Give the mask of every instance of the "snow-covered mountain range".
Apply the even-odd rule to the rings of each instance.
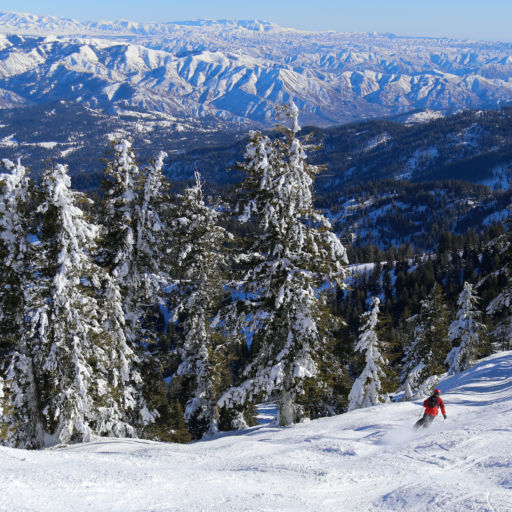
[[[145,440],[99,439],[95,442],[37,451],[0,447],[0,510],[19,511],[57,512],[72,510],[79,512],[88,510],[116,512],[169,511],[303,511],[326,512],[345,510],[353,512],[441,511],[445,512],[478,511],[506,512],[512,510],[512,441],[510,419],[512,399],[512,351],[492,355],[469,370],[440,382],[447,410],[447,421],[437,418],[428,431],[413,431],[411,427],[422,410],[420,396],[415,401],[380,405],[281,429],[268,422],[248,430],[221,436],[214,440],[183,445],[160,443]]]
[[[299,31],[260,21],[203,20],[167,23],[138,23],[127,21],[83,23],[70,19],[20,14],[0,13],[0,106],[5,107],[43,103],[63,99],[81,102],[86,106],[113,111],[126,108],[160,112],[183,118],[196,117],[225,125],[274,124],[276,106],[293,99],[303,111],[301,122],[319,125],[330,125],[358,119],[397,114],[419,108],[448,111],[506,102],[512,99],[512,44],[420,38],[402,38],[387,34],[373,34]]]

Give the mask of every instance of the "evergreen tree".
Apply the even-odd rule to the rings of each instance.
[[[354,383],[349,395],[349,403],[348,410],[368,407],[386,401],[387,397],[383,392],[381,378],[387,376],[383,368],[388,362],[381,352],[381,343],[379,342],[376,330],[378,321],[380,299],[373,297],[370,310],[362,315],[360,334],[355,350],[365,353],[366,366],[361,374]]]
[[[0,376],[0,418],[3,418],[4,414],[4,402],[5,398],[4,389],[4,380],[1,374]],[[5,427],[2,427],[1,423],[4,423],[0,421],[0,439],[4,439],[6,435]]]
[[[109,286],[108,279],[92,260],[91,255],[99,228],[88,222],[76,203],[84,199],[82,195],[70,189],[70,179],[64,166],[58,165],[44,173],[42,187],[44,200],[38,210],[44,216],[39,236],[39,253],[31,289],[30,330],[28,338],[11,357],[8,371],[9,391],[8,398],[12,406],[14,421],[22,429],[12,429],[4,440],[4,444],[35,448],[60,443],[90,440],[93,435],[133,436],[137,433],[128,420],[138,401],[136,386],[141,377],[132,369],[133,353],[124,341],[122,330],[116,324],[120,307],[115,287]],[[103,301],[99,292],[102,280],[107,282],[108,291]]]
[[[0,401],[0,439],[3,444],[28,448],[37,447],[36,439],[41,437],[42,429],[38,421],[37,394],[33,364],[27,333],[28,327],[26,321],[30,299],[30,278],[29,261],[32,256],[28,242],[29,221],[27,212],[29,204],[29,183],[25,168],[19,163],[15,164],[7,160],[3,160],[2,165],[8,172],[0,175],[0,256],[2,263],[0,267],[0,353],[2,368],[0,368],[0,386],[2,390]]]
[[[159,206],[164,198],[162,169],[163,161],[166,155],[162,153],[141,172],[136,162],[133,150],[129,141],[123,139],[113,142],[114,160],[108,163],[105,171],[106,179],[105,186],[106,190],[104,223],[105,229],[102,251],[102,262],[119,284],[123,299],[123,305],[126,321],[126,337],[132,344],[153,341],[154,332],[146,326],[145,318],[154,306],[160,302],[159,295],[162,280],[161,273],[162,266],[161,261],[164,236],[164,227],[159,214]]]
[[[111,420],[122,416],[129,425],[127,434],[144,437],[145,431],[152,428],[158,423],[159,413],[144,393],[147,384],[145,375],[144,382],[141,374],[144,367],[136,348],[126,339],[125,330],[125,319],[121,294],[117,281],[107,273],[96,267],[98,274],[101,278],[101,286],[97,294],[97,301],[100,308],[100,323],[104,339],[98,341],[104,346],[105,354],[100,349],[99,354],[106,357],[104,364],[99,370],[108,372],[113,394],[119,395],[120,407],[111,398],[107,408],[105,408],[106,402],[102,405],[105,412],[105,426],[99,431],[109,435],[124,436],[123,431],[119,432],[119,427]]]
[[[448,352],[448,310],[443,298],[441,286],[435,284],[429,297],[421,302],[421,311],[412,320],[415,324],[412,341],[409,346],[405,348],[405,355],[402,376],[402,380],[405,400],[409,399],[416,393],[429,393],[429,388],[435,385],[437,377],[444,372],[444,362]]]
[[[499,340],[499,345],[502,350],[508,350],[512,348],[512,252],[512,215],[508,220],[508,230],[505,235],[499,236],[493,243],[493,245],[504,245],[501,254],[503,263],[497,273],[502,276],[505,276],[506,281],[505,286],[501,289],[499,293],[489,304],[486,311],[490,315],[502,315],[495,333],[496,336]],[[512,205],[508,207],[512,213]]]
[[[162,174],[163,162],[168,155],[164,152],[160,152],[155,159],[151,160],[149,164],[143,168],[140,205],[137,214],[137,251],[140,262],[139,266],[144,275],[142,300],[157,301],[160,293],[161,283],[166,282],[168,278],[163,270],[165,253],[162,249],[162,244],[166,236],[166,227],[161,218],[161,213],[164,207],[168,207],[169,197],[167,189],[169,185]]]
[[[20,337],[24,336],[25,330],[25,310],[27,287],[27,274],[29,245],[28,240],[29,221],[28,217],[29,189],[29,181],[25,169],[19,161],[15,164],[8,160],[3,160],[2,165],[7,172],[0,174],[0,320],[0,357],[5,356],[16,344]]]
[[[173,242],[171,253],[180,271],[179,278],[174,297],[174,321],[180,320],[178,350],[181,362],[176,373],[185,381],[185,417],[190,431],[194,438],[214,434],[218,429],[218,412],[217,401],[219,397],[223,375],[229,367],[226,360],[227,351],[225,342],[212,324],[222,293],[223,285],[222,276],[228,266],[224,246],[229,238],[227,231],[218,225],[220,213],[204,203],[200,175],[196,173],[194,186],[185,190],[184,194],[178,197],[178,203],[175,209],[172,228]]]
[[[227,391],[219,400],[220,405],[229,408],[259,399],[277,399],[280,425],[289,425],[305,414],[299,402],[303,398],[305,387],[314,383],[316,388],[328,389],[325,376],[320,374],[321,362],[329,357],[327,349],[332,340],[336,322],[326,307],[325,283],[343,285],[346,256],[345,249],[331,230],[330,222],[314,209],[311,189],[314,177],[319,171],[318,167],[307,164],[305,150],[298,138],[298,110],[293,103],[289,110],[292,129],[282,128],[283,137],[272,140],[258,132],[251,132],[242,167],[247,176],[241,184],[240,199],[235,210],[240,213],[240,221],[250,223],[254,233],[247,251],[239,260],[244,272],[236,293],[245,299],[237,303],[236,322],[244,324],[245,333],[252,339],[251,361],[243,372],[240,384]],[[331,371],[336,373],[334,360]]]
[[[448,366],[448,374],[450,375],[468,369],[476,357],[477,346],[482,343],[482,331],[486,328],[483,324],[477,321],[481,314],[476,308],[478,298],[474,291],[473,287],[470,283],[465,282],[464,287],[459,297],[458,304],[459,308],[456,315],[456,319],[452,322],[449,328],[449,337],[450,341],[454,346],[447,356],[445,364]]]
[[[160,316],[154,313],[163,302],[162,289],[169,279],[164,270],[164,250],[167,240],[166,228],[160,216],[167,197],[162,169],[165,153],[161,153],[141,170],[135,161],[134,151],[129,141],[123,139],[112,142],[114,157],[107,165],[105,172],[104,231],[100,261],[104,268],[111,274],[120,290],[125,321],[123,327],[128,345],[136,352],[140,371],[143,376],[143,394],[147,410],[152,411],[147,418],[153,418],[155,422],[144,420],[143,415],[136,418],[143,423],[136,423],[140,436],[169,440],[173,429],[166,421],[169,406],[163,379],[163,371],[166,361],[162,354],[157,354],[159,337],[156,324]]]

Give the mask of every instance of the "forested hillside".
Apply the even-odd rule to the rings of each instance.
[[[192,182],[175,187],[165,176],[167,154],[158,151],[141,165],[130,140],[112,135],[110,156],[104,163],[101,193],[90,197],[73,189],[66,165],[49,162],[40,180],[32,179],[22,163],[4,159],[0,183],[1,326],[0,433],[4,445],[37,448],[105,436],[136,437],[179,442],[210,437],[220,431],[246,428],[255,423],[255,404],[273,399],[277,404],[281,426],[385,402],[398,392],[406,400],[430,391],[443,373],[456,374],[470,367],[477,358],[511,347],[511,221],[488,222],[458,234],[439,221],[433,237],[424,239],[433,248],[427,252],[417,243],[369,245],[370,237],[359,235],[339,241],[336,226],[350,221],[332,210],[320,210],[314,200],[314,181],[322,181],[323,167],[312,164],[306,153],[315,150],[314,137],[302,137],[295,104],[283,109],[284,125],[272,135],[254,131],[237,159],[239,176],[229,193],[216,198],[205,195],[204,177],[197,171]],[[399,203],[402,192],[420,211],[423,206],[415,197],[433,197],[428,184],[387,180],[360,190],[362,194],[379,196],[378,186],[388,187],[388,198],[407,220],[415,217]],[[442,184],[444,205],[469,201],[468,192],[481,201],[494,191],[486,186],[451,180]],[[510,196],[506,190],[496,191],[505,213]],[[427,203],[436,211],[442,203]],[[400,240],[398,228],[391,235]]]
[[[512,153],[510,136],[511,110],[505,107],[498,111],[466,112],[424,123],[406,124],[389,120],[377,120],[326,129],[303,128],[302,135],[312,134],[311,143],[320,147],[308,150],[310,162],[326,166],[318,175],[314,188],[316,206],[328,214],[338,235],[349,245],[359,247],[374,245],[380,248],[410,244],[417,250],[432,251],[439,242],[441,233],[448,231],[463,235],[468,228],[482,232],[494,223],[506,219],[511,197],[510,185]],[[57,102],[50,105],[0,111],[0,148],[3,158],[20,159],[30,169],[32,178],[38,180],[50,161],[67,164],[75,187],[82,191],[97,192],[100,188],[104,165],[102,157],[109,157],[107,135],[130,138],[140,160],[147,161],[160,150],[169,154],[163,165],[163,173],[172,182],[175,192],[193,183],[196,170],[201,173],[207,195],[224,195],[244,176],[237,167],[247,142],[247,133],[219,131],[212,127],[203,130],[191,119],[188,126],[164,115],[128,112],[115,117],[68,102]]]

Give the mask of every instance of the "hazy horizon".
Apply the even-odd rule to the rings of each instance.
[[[278,3],[273,0],[260,0],[256,5],[242,5],[232,0],[220,0],[212,4],[203,0],[190,1],[185,4],[158,0],[148,0],[141,6],[140,2],[127,1],[102,2],[98,0],[89,0],[86,5],[78,5],[60,0],[49,0],[42,5],[38,0],[3,0],[1,11],[34,14],[40,16],[53,16],[75,19],[79,21],[115,21],[123,19],[143,23],[171,22],[204,19],[216,20],[223,19],[243,20],[254,19],[276,23],[281,26],[310,31],[363,32],[391,33],[403,37],[445,38],[512,42],[512,36],[508,21],[512,15],[512,4],[504,0],[492,0],[486,4],[480,1],[466,0],[452,0],[448,2],[433,0],[427,5],[413,4],[408,0],[391,0],[385,3],[379,0],[368,0],[358,3],[342,0],[334,3],[327,0],[317,0],[314,4],[303,0],[292,1],[282,0]]]

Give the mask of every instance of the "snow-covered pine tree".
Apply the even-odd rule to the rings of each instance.
[[[0,376],[0,418],[3,417],[4,411],[4,401],[5,397],[4,390],[4,380],[1,374]],[[5,428],[2,428],[1,423],[3,422],[0,422],[0,439],[3,439],[5,434]]]
[[[82,195],[70,189],[71,181],[64,166],[57,165],[44,173],[42,185],[43,201],[37,210],[44,216],[40,231],[39,256],[32,286],[30,321],[32,327],[27,345],[31,348],[21,361],[32,365],[36,390],[34,394],[36,417],[29,417],[35,437],[25,443],[15,439],[17,446],[39,447],[74,441],[87,441],[94,435],[119,436],[134,436],[136,431],[126,420],[136,401],[134,383],[141,378],[131,371],[133,354],[120,337],[120,331],[104,320],[115,315],[112,302],[96,299],[104,275],[99,267],[92,262],[91,253],[99,229],[88,221],[76,203],[84,199]],[[10,399],[15,405],[28,397],[15,393]],[[16,391],[16,376],[12,378],[11,390]],[[14,359],[10,368],[19,368],[21,364]]]
[[[5,358],[6,372],[5,380],[2,384],[2,392],[3,396],[0,401],[0,443],[6,446],[30,449],[41,447],[44,436],[44,431],[40,416],[36,370],[30,344],[26,335],[21,337],[16,347]]]
[[[25,325],[26,280],[28,273],[27,269],[28,237],[29,222],[28,215],[29,189],[29,180],[26,174],[26,170],[19,161],[15,163],[5,159],[2,163],[2,167],[6,172],[0,174],[0,315],[0,357],[3,356],[15,346],[20,337],[24,335]]]
[[[202,185],[199,174],[195,172],[195,185],[186,189],[182,195],[178,196],[172,223],[173,244],[170,252],[178,267],[178,279],[173,299],[173,313],[174,321],[179,321],[179,331],[178,352],[181,360],[176,375],[182,378],[185,398],[185,417],[189,430],[195,439],[214,434],[218,429],[218,412],[217,401],[220,395],[222,382],[229,370],[225,341],[212,323],[223,291],[223,281],[222,276],[227,267],[227,260],[225,246],[231,236],[218,223],[220,213],[204,203]]]
[[[168,200],[162,169],[165,153],[161,152],[142,171],[136,163],[131,143],[123,138],[112,142],[114,157],[107,165],[105,172],[105,197],[103,223],[104,227],[100,263],[113,277],[120,289],[125,317],[124,330],[127,343],[138,355],[140,372],[144,375],[143,392],[145,403],[141,410],[151,409],[148,419],[159,417],[156,423],[136,423],[139,433],[144,436],[169,441],[169,425],[164,424],[167,404],[162,376],[163,362],[158,360],[153,352],[158,335],[152,320],[158,317],[157,309],[163,301],[161,294],[162,285],[168,280],[162,259],[167,238],[166,228],[160,217],[161,205]]]
[[[329,221],[314,208],[312,194],[313,177],[320,171],[318,167],[307,164],[305,150],[297,135],[299,129],[297,107],[292,104],[288,111],[292,128],[282,128],[283,137],[273,141],[258,132],[251,132],[242,167],[246,174],[239,191],[240,197],[236,210],[240,215],[240,221],[249,223],[254,234],[247,252],[238,259],[245,269],[236,294],[243,298],[234,316],[246,320],[245,330],[252,338],[252,357],[239,385],[228,390],[220,399],[218,404],[229,409],[254,400],[277,399],[281,425],[288,425],[299,419],[305,413],[299,402],[306,386],[312,384],[327,391],[324,378],[320,370],[327,358],[326,347],[331,341],[336,321],[326,308],[325,293],[328,288],[327,283],[343,286],[346,257],[345,249],[332,231]]]
[[[162,282],[170,279],[165,273],[163,262],[165,251],[161,250],[163,241],[166,236],[166,227],[160,216],[164,206],[169,207],[169,196],[167,189],[169,185],[162,172],[164,159],[168,156],[165,152],[160,152],[142,171],[142,178],[140,204],[136,215],[137,251],[137,257],[140,273],[144,276],[143,283],[142,299],[157,305],[159,301]]]
[[[29,262],[31,258],[28,240],[29,223],[28,204],[30,199],[29,182],[25,169],[18,160],[17,165],[7,160],[3,160],[2,165],[7,172],[0,174],[0,279],[1,286],[0,293],[0,386],[2,390],[0,400],[0,443],[10,446],[19,446],[29,448],[37,447],[36,439],[41,430],[38,418],[35,379],[30,347],[27,338],[27,324],[25,320],[30,302],[30,277]]]
[[[121,295],[117,281],[104,271],[98,273],[101,277],[101,286],[97,296],[101,312],[100,323],[103,334],[103,346],[107,349],[105,364],[100,370],[107,373],[110,379],[113,393],[119,397],[120,408],[112,399],[111,395],[106,396],[102,408],[102,412],[104,419],[102,427],[97,431],[105,432],[109,435],[124,436],[116,425],[121,413],[124,421],[130,425],[125,435],[143,437],[146,429],[150,428],[157,422],[159,414],[154,407],[150,406],[144,394],[146,384],[141,377],[142,366],[140,358],[125,336],[125,320]]]
[[[454,374],[469,368],[476,358],[477,347],[482,343],[482,335],[486,326],[478,321],[482,314],[476,307],[479,300],[475,292],[472,284],[465,282],[457,303],[459,307],[456,315],[456,319],[452,322],[449,328],[449,337],[450,341],[453,346],[446,359],[445,363],[448,367],[448,375]]]
[[[105,234],[102,246],[102,263],[119,283],[122,293],[126,323],[126,337],[132,343],[140,343],[150,341],[154,333],[144,327],[144,318],[153,307],[158,304],[161,281],[161,262],[164,228],[159,215],[159,206],[163,199],[163,187],[162,164],[166,154],[162,153],[142,171],[138,167],[131,144],[128,140],[120,139],[112,143],[115,158],[107,164],[105,172],[106,177],[105,212],[104,218]]]
[[[429,393],[431,388],[436,384],[439,375],[445,372],[444,363],[449,350],[448,337],[448,310],[443,297],[441,287],[436,283],[429,297],[422,301],[419,314],[410,320],[415,323],[413,335],[410,345],[406,347],[401,380],[404,391],[404,400],[408,400],[418,393],[422,394]]]
[[[381,352],[382,348],[376,330],[378,322],[379,308],[380,301],[378,297],[373,297],[371,305],[371,309],[367,312],[363,313],[360,331],[360,335],[355,350],[360,352],[364,352],[366,364],[364,369],[360,376],[356,379],[348,396],[349,402],[348,410],[363,408],[378,404],[386,401],[387,396],[383,391],[381,378],[387,376],[384,367],[389,363]]]
[[[504,246],[502,252],[503,264],[498,273],[507,277],[507,281],[504,287],[496,297],[491,301],[487,307],[486,312],[489,315],[501,316],[494,334],[498,341],[497,344],[502,350],[510,350],[512,347],[512,254],[512,205],[509,205],[509,209],[508,230],[503,237]],[[495,243],[501,243],[501,240],[496,240]]]

